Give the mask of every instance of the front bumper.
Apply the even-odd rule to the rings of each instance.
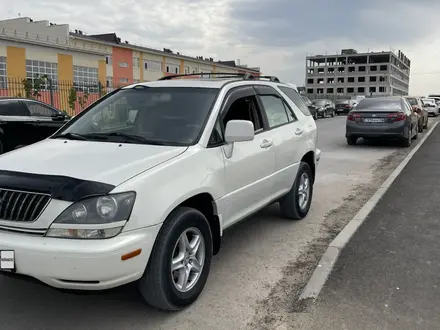
[[[15,254],[15,274],[25,275],[36,279],[52,287],[63,289],[92,290],[101,290],[115,287],[135,281],[142,277],[157,235],[161,225],[154,226],[122,233],[114,238],[98,240],[81,240],[38,237],[14,233],[0,232],[0,250],[13,250]],[[128,260],[122,261],[120,256],[142,248],[141,254]]]

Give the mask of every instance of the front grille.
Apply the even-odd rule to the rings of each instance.
[[[36,220],[48,204],[51,198],[49,195],[28,192],[3,189],[0,188],[0,219],[10,221],[31,222]]]

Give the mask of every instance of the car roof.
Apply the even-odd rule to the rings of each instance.
[[[132,88],[136,86],[157,87],[177,87],[210,88],[215,88],[219,89],[227,84],[242,85],[263,85],[287,87],[293,89],[295,88],[286,83],[269,81],[265,80],[253,79],[244,80],[239,78],[223,78],[212,78],[178,79],[156,80],[158,81],[143,82],[131,84],[127,86],[122,87],[122,89],[128,89]]]

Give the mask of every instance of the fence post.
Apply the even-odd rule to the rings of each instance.
[[[47,78],[49,82],[49,86],[50,98],[50,102],[51,106],[54,106],[54,95],[52,80],[51,78]]]

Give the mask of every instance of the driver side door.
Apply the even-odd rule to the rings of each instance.
[[[226,97],[219,118],[219,122],[223,133],[228,121],[239,119],[252,121],[255,129],[255,135],[254,140],[222,145],[225,170],[225,195],[220,202],[224,204],[224,228],[228,227],[266,205],[274,198],[273,185],[275,166],[275,149],[273,132],[268,130],[266,122],[257,100],[255,91],[251,86],[233,88]]]

